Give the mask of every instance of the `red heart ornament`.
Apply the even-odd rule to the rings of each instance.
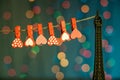
[[[15,48],[17,47],[22,48],[23,46],[23,42],[19,39],[21,38],[15,38],[12,43],[12,47]]]
[[[82,37],[82,33],[76,28],[72,31],[71,35],[71,39],[80,38]]]
[[[36,40],[36,44],[38,45],[42,45],[47,43],[47,40],[42,34],[38,36]]]

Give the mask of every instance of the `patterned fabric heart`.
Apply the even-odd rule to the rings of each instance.
[[[66,32],[65,32],[61,35],[61,39],[64,41],[67,41],[65,40],[70,41],[70,37],[68,33]]]
[[[56,37],[54,36],[50,36],[50,38],[48,40],[48,45],[50,46],[54,45],[58,45],[59,44]]]
[[[24,47],[23,46],[23,42],[19,39],[21,38],[15,38],[12,43],[13,44],[11,44],[13,48],[19,47],[20,48]]]
[[[35,43],[33,38],[27,38],[25,42],[25,46],[28,46],[26,47],[31,46],[31,47],[35,46]]]
[[[42,34],[38,36],[36,40],[36,44],[38,45],[42,45],[47,43],[47,40]]]
[[[71,39],[80,38],[82,37],[82,33],[76,28],[72,31],[71,35]]]

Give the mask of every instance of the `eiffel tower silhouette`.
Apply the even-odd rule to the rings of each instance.
[[[92,80],[105,80],[105,76],[104,71],[103,62],[102,49],[102,28],[101,30],[102,24],[102,20],[98,13],[98,12],[97,10],[97,15],[96,15],[94,20],[95,30],[95,54],[94,65],[94,69],[93,76]]]

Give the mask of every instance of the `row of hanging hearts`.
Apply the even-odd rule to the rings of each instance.
[[[37,28],[38,34],[39,35],[36,39],[36,41],[34,40],[33,35],[33,29],[32,25],[28,25],[27,28],[27,37],[24,43],[22,41],[20,38],[20,26],[16,26],[14,32],[15,30],[15,38],[12,43],[13,44],[11,44],[13,48],[18,48],[16,47],[21,48],[24,46],[28,46],[27,47],[29,46],[34,47],[36,45],[40,45],[38,46],[48,44],[50,46],[54,45],[59,46],[65,41],[70,41],[72,39],[79,38],[83,37],[82,36],[81,32],[77,29],[76,20],[75,18],[71,18],[72,32],[71,34],[68,33],[66,29],[66,25],[64,20],[62,20],[60,21],[60,25],[62,33],[60,38],[56,38],[54,34],[54,30],[52,22],[49,22],[48,25],[49,32],[50,36],[48,40],[44,37],[43,33],[42,24],[37,24]]]

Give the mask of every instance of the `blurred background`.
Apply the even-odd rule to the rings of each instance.
[[[35,31],[37,22],[38,23],[42,23],[42,24],[44,28],[43,33],[44,31],[44,35],[47,39],[50,37],[49,34],[47,27],[48,22],[52,22],[54,26],[58,26],[54,29],[56,38],[61,36],[61,31],[59,26],[60,20],[65,20],[67,24],[71,22],[71,18],[75,17],[78,21],[79,20],[96,15],[96,11],[99,10],[100,15],[103,21],[102,30],[102,44],[104,63],[104,67],[106,80],[110,80],[119,79],[120,77],[120,69],[119,71],[120,65],[120,55],[119,51],[120,37],[118,36],[120,33],[120,23],[119,25],[120,18],[119,13],[120,15],[120,1],[118,0],[0,0],[0,80],[11,79],[27,79],[32,80],[30,79],[36,80],[34,79],[43,80],[50,80],[48,79],[55,80],[62,80],[60,79],[67,80],[78,80],[82,79],[85,80],[85,79],[89,80],[93,77],[92,76],[94,65],[94,61],[95,49],[94,44],[95,46],[95,40],[94,22],[93,24],[94,19],[87,20],[82,22],[78,22],[77,25],[78,30],[83,34],[82,38],[64,42],[61,46],[50,46],[46,45],[31,47],[16,48],[12,48],[11,45],[12,41],[15,39],[13,30],[15,26],[20,25],[22,30],[23,29],[27,29],[28,24],[33,24],[34,34],[33,34],[35,41],[38,36],[37,31]],[[21,32],[21,39],[23,42],[25,41],[27,36],[27,32],[25,32],[27,31]],[[71,28],[71,24],[70,24],[66,26],[68,33],[72,32]]]

